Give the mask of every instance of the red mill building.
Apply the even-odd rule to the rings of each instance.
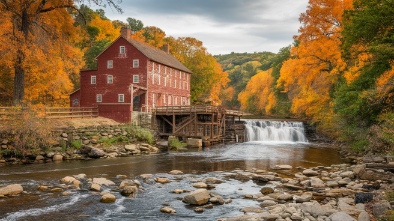
[[[130,29],[123,28],[119,37],[107,48],[96,57],[97,61],[97,70],[84,70],[80,72],[80,89],[74,92],[70,96],[70,107],[98,107],[99,116],[110,118],[120,122],[130,122],[132,110],[148,112],[154,107],[190,105],[190,79],[191,71],[169,53],[168,46],[165,50],[161,50],[130,38],[131,34]]]

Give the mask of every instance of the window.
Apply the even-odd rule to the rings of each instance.
[[[107,84],[112,84],[113,82],[113,76],[112,75],[108,75],[107,78]]]
[[[171,99],[172,99],[170,94],[169,96],[168,94],[168,104],[171,105]]]
[[[124,102],[124,94],[118,94],[118,102]]]
[[[96,102],[102,102],[102,94],[96,94]]]
[[[140,83],[139,80],[139,75],[133,75],[133,83]]]
[[[175,79],[174,88],[178,87],[177,86],[177,81]]]
[[[119,53],[121,54],[125,54],[125,46],[120,46],[120,50]]]
[[[133,62],[133,68],[138,68],[139,66],[139,59],[134,59]]]
[[[96,84],[96,76],[91,76],[91,84]]]
[[[112,69],[113,67],[113,60],[107,60],[107,67],[108,69]]]
[[[156,94],[152,94],[152,105],[154,108],[156,104],[155,95]]]

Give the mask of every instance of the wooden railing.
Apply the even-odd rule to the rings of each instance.
[[[155,113],[165,114],[169,114],[178,113],[176,114],[183,113],[207,113],[218,112],[219,110],[219,108],[214,106],[206,105],[193,105],[191,106],[165,106],[157,107],[153,108],[152,112]]]
[[[96,107],[70,107],[66,108],[60,107],[47,107],[49,108],[45,108],[45,118],[89,118],[98,117],[98,108]]]
[[[239,116],[248,115],[248,114],[241,111],[233,110],[227,110],[221,107],[214,106],[208,105],[193,105],[189,106],[165,106],[153,108],[152,112],[156,114],[169,114],[190,113],[205,113],[222,112],[228,115],[232,115]]]
[[[4,107],[0,107],[0,119],[14,119],[30,111],[35,113],[35,115],[39,117],[55,119],[68,118],[89,118],[98,117],[98,107],[92,107],[89,108],[85,107],[47,107],[40,110],[33,111],[33,110],[26,108]]]

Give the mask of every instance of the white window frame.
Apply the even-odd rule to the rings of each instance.
[[[124,94],[118,94],[118,101],[119,103],[123,103],[125,99]]]
[[[119,49],[119,54],[126,54],[126,47],[124,46],[120,46]]]
[[[101,101],[102,103],[102,94],[96,94],[96,102],[100,103]]]
[[[133,68],[139,68],[139,59],[133,59]]]
[[[113,67],[113,60],[107,60],[107,69],[112,69]]]
[[[155,95],[153,92],[152,97],[152,105],[154,108],[156,104],[155,101]]]
[[[140,83],[139,79],[139,75],[133,75],[133,83]]]
[[[107,84],[113,84],[113,75],[107,75]]]
[[[162,84],[161,83],[161,76],[159,71],[158,76],[158,85]]]
[[[171,103],[172,99],[171,95],[168,95],[168,105],[171,105],[172,101]]]
[[[175,78],[174,84],[174,88],[178,87],[177,86],[177,80]]]
[[[94,75],[92,75],[91,78],[91,84],[96,84],[97,82],[97,77]]]

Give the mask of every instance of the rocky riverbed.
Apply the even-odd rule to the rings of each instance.
[[[0,187],[0,198],[5,201],[17,195],[42,194],[57,194],[65,198],[88,192],[91,196],[96,196],[97,204],[112,204],[125,199],[140,200],[144,203],[144,198],[150,198],[149,194],[155,191],[170,191],[169,198],[175,198],[187,207],[186,213],[192,216],[205,213],[212,210],[218,210],[222,207],[236,203],[235,208],[240,211],[240,215],[232,216],[220,215],[209,220],[230,221],[234,220],[305,221],[347,221],[391,220],[393,219],[382,219],[390,213],[394,204],[393,198],[394,178],[392,173],[379,169],[370,169],[364,162],[355,165],[345,164],[307,168],[293,168],[289,165],[278,165],[268,170],[263,170],[256,168],[249,170],[235,170],[228,172],[217,171],[213,174],[185,174],[181,171],[177,170],[170,171],[166,174],[144,174],[134,177],[119,175],[115,177],[88,177],[84,174],[70,175],[63,178],[55,184],[42,184],[36,187],[37,191],[26,191],[27,187],[16,184]],[[153,205],[151,209],[159,211],[163,214],[174,216],[179,213],[178,208],[172,200],[157,198],[160,206]],[[170,185],[179,182],[187,183],[187,188],[175,188]],[[223,189],[235,188],[231,194]],[[95,218],[88,214],[85,219]],[[185,213],[184,207],[181,212]]]

